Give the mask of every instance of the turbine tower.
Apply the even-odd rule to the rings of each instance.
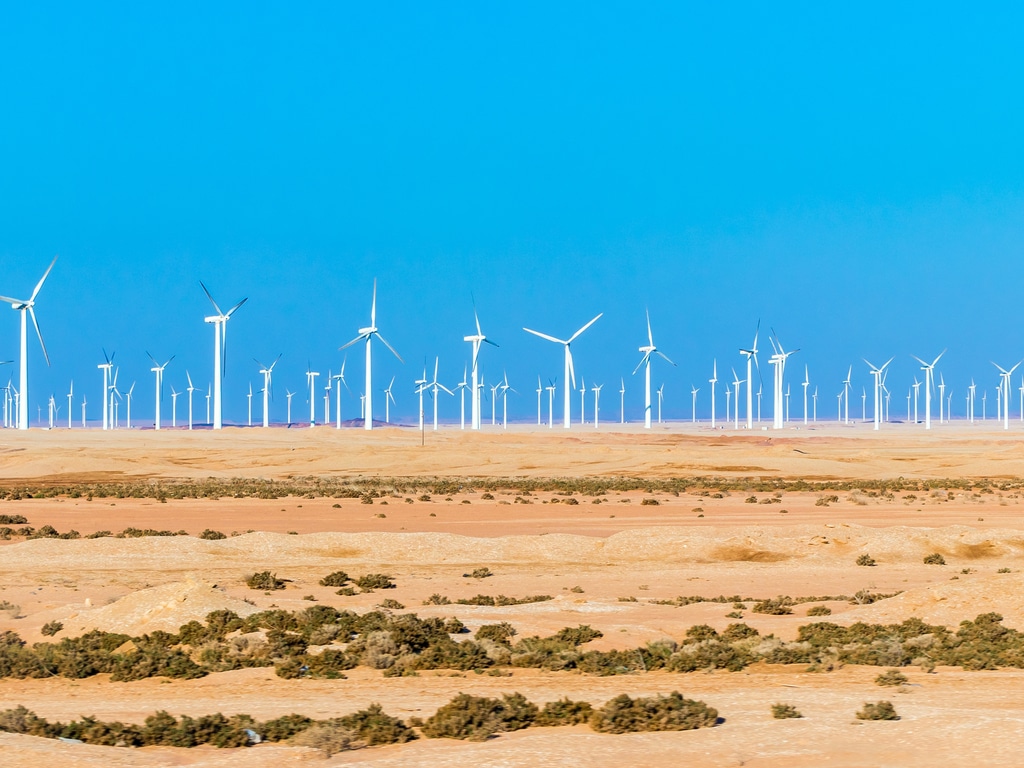
[[[880,429],[881,415],[881,396],[884,385],[883,377],[888,366],[894,358],[891,358],[881,366],[876,366],[865,359],[864,362],[868,365],[871,374],[874,380],[874,423],[873,428],[876,432]]]
[[[12,309],[21,312],[20,343],[20,373],[19,386],[20,396],[18,404],[18,428],[24,430],[29,428],[28,405],[27,358],[27,315],[31,317],[34,326],[47,364],[50,365],[48,356],[34,310],[35,300],[42,286],[57,260],[56,255],[53,260],[36,286],[29,299],[21,300],[0,296],[0,300],[11,304]]]
[[[750,349],[739,349],[740,353],[747,357],[747,380],[746,403],[747,430],[753,429],[753,419],[752,400],[753,396],[752,383],[752,363],[757,366],[757,346],[759,331],[759,322],[758,322],[753,343]],[[758,371],[760,376],[759,366]]]
[[[563,412],[564,428],[569,429],[571,425],[571,394],[575,387],[575,377],[572,354],[570,348],[571,343],[576,339],[604,314],[600,313],[565,340],[561,339],[524,327],[523,330],[541,338],[564,346],[564,368],[565,378],[563,383],[564,397],[564,407]]]
[[[911,356],[916,360],[920,362],[925,373],[925,428],[930,430],[931,426],[930,410],[931,402],[931,393],[934,386],[934,367],[938,361],[944,354],[946,350],[943,350],[930,364],[915,356]]]
[[[388,342],[380,334],[376,325],[376,278],[374,281],[370,325],[359,329],[357,337],[338,349],[343,350],[361,341],[365,341],[365,382],[366,386],[363,405],[364,425],[365,430],[372,430],[372,363],[371,342],[375,335],[397,359],[404,364],[403,360]]]
[[[262,426],[265,428],[269,427],[269,394],[271,390],[272,380],[272,373],[274,368],[280,359],[283,353],[277,356],[271,365],[267,366],[254,358],[253,359],[260,367],[260,372],[263,376],[263,422]]]
[[[709,382],[711,386],[711,427],[713,430],[716,426],[716,414],[715,410],[716,402],[717,364],[717,360],[713,359],[713,375]]]
[[[1024,361],[1020,361],[1008,370],[1003,368],[994,362],[992,364],[1000,371],[1000,385],[1002,389],[1002,413],[1004,425],[1004,430],[1008,430],[1009,426],[1009,413],[1010,391],[1010,380],[1013,373]]]
[[[149,357],[153,364],[151,371],[155,373],[155,412],[154,429],[158,431],[161,427],[161,413],[162,385],[164,370],[169,363],[176,357],[173,355],[161,366],[151,354],[147,352],[147,356]],[[107,359],[108,366],[111,359]]]
[[[190,432],[193,428],[193,393],[197,390],[192,381],[188,370],[186,370],[186,374],[188,383],[186,390],[188,394],[188,429]]]
[[[339,374],[332,376],[337,383],[336,388],[336,429],[342,429],[342,418],[341,401],[342,393],[341,388],[343,384],[349,390],[345,377],[345,369],[347,361],[347,356],[343,361]]]
[[[105,364],[98,364],[98,368],[103,370],[104,383],[103,396],[103,407],[102,416],[103,420],[102,429],[105,431],[109,429],[110,416],[108,394],[110,386],[110,372],[113,366],[112,361],[116,352],[112,354],[108,357],[103,349]]]
[[[634,370],[633,375],[643,366],[645,370],[645,429],[651,429],[651,390],[650,367],[651,358],[652,354],[657,354],[673,366],[676,365],[654,345],[649,315],[649,311],[646,312],[647,320],[648,342],[646,346],[639,347],[639,351],[643,353],[643,357]]]
[[[784,428],[784,398],[783,389],[785,364],[788,357],[799,351],[799,349],[786,352],[782,346],[774,330],[769,338],[775,352],[770,359],[770,363],[774,366],[774,387],[773,428],[778,429]]]
[[[472,379],[471,402],[471,429],[478,431],[481,427],[481,411],[478,362],[482,342],[498,347],[496,343],[487,339],[482,332],[474,301],[474,318],[476,329],[476,333],[464,337],[464,341],[472,344]]]
[[[226,367],[226,323],[230,318],[248,299],[244,298],[226,312],[221,310],[204,284],[200,282],[201,286],[217,313],[216,315],[208,316],[203,319],[207,323],[213,323],[215,330],[213,405],[213,429],[218,430],[222,429],[222,380]]]

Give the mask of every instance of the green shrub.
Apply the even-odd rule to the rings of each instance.
[[[54,620],[46,623],[41,629],[41,633],[45,636],[53,636],[60,632],[65,626],[59,621]]]
[[[377,589],[388,589],[395,588],[395,584],[391,577],[384,574],[372,573],[360,577],[355,580],[356,586],[365,591]]]
[[[822,605],[816,605],[810,607],[807,611],[806,616],[827,616],[832,614],[832,610],[828,606]]]
[[[771,706],[771,712],[774,719],[790,719],[801,718],[804,716],[793,706],[788,704],[776,703]]]
[[[603,633],[587,625],[580,625],[574,628],[566,627],[558,631],[554,636],[555,639],[573,646],[577,646],[582,645],[603,637]]]
[[[481,579],[493,576],[494,575],[487,566],[475,568],[472,572],[463,574],[463,578],[470,578]]]
[[[341,587],[346,585],[349,581],[349,577],[347,573],[339,570],[340,571],[335,571],[320,579],[319,583],[321,586],[332,587]]]
[[[879,701],[874,703],[866,702],[861,710],[856,713],[857,719],[864,720],[898,720],[900,719],[890,701]]]
[[[767,599],[756,602],[752,609],[754,613],[773,615],[788,615],[792,613],[793,598],[786,596],[778,596],[780,597]]]
[[[590,703],[585,701],[574,701],[566,698],[551,702],[547,702],[538,714],[533,724],[537,726],[553,726],[574,725],[588,722],[594,711]]]
[[[859,556],[856,560],[856,564],[859,566],[875,566],[876,562],[869,554],[865,553]]]
[[[425,605],[450,605],[452,600],[438,593],[435,593],[422,602]]]
[[[352,733],[362,742],[369,746],[406,743],[417,738],[415,733],[399,719],[389,716],[384,712],[379,704],[371,704],[368,708],[337,719],[338,724]]]
[[[509,646],[512,639],[517,633],[516,629],[510,624],[506,622],[502,622],[498,624],[480,626],[475,635],[477,640],[487,640]]]
[[[380,603],[378,607],[389,610],[402,610],[406,607],[403,604],[396,600],[389,598],[387,598]]]
[[[657,499],[653,498],[644,498],[641,502],[641,506],[656,506],[661,504]]]
[[[246,583],[251,589],[268,591],[275,590],[281,590],[285,588],[285,581],[278,578],[268,570],[261,572],[257,572],[253,574],[246,579]]]
[[[538,708],[518,694],[504,694],[501,699],[497,699],[460,694],[424,722],[422,728],[423,734],[429,738],[449,738],[475,740],[484,740],[500,732],[517,730],[528,727],[534,722],[538,714]]]
[[[228,537],[222,532],[213,530],[208,528],[203,531],[199,534],[199,539],[210,540],[222,540]]]
[[[352,748],[353,736],[351,731],[336,721],[329,721],[315,724],[301,731],[289,739],[289,743],[296,746],[303,746],[319,750],[326,759],[336,754]]]
[[[594,712],[590,720],[591,727],[596,731],[604,733],[616,733],[687,730],[715,725],[718,721],[718,712],[702,702],[686,699],[676,691],[666,696],[631,699],[626,693],[616,697]]]
[[[27,524],[27,520],[24,516],[16,514],[14,515],[0,514],[0,524],[5,525],[22,525]]]
[[[940,553],[936,552],[925,556],[923,560],[924,564],[941,565],[945,565],[946,563],[945,559]]]

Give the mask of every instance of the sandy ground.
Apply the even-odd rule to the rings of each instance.
[[[133,633],[174,628],[213,609],[303,608],[315,601],[362,611],[390,597],[420,615],[457,616],[470,627],[508,620],[523,634],[545,634],[583,622],[605,633],[594,648],[627,648],[660,638],[678,638],[695,623],[726,627],[731,604],[657,605],[678,595],[848,595],[862,589],[903,594],[869,606],[829,600],[835,622],[898,621],[913,615],[949,626],[994,609],[1012,626],[1024,629],[1024,500],[1016,491],[896,494],[891,500],[845,492],[827,507],[817,506],[818,493],[785,492],[777,503],[747,503],[748,492],[710,496],[624,493],[570,505],[552,493],[536,493],[523,505],[512,494],[468,492],[429,501],[306,499],[153,500],[60,498],[0,502],[0,514],[24,514],[31,524],[88,532],[136,527],[184,529],[194,536],[171,538],[13,541],[0,546],[0,598],[17,607],[0,612],[0,630],[12,629],[33,642],[46,621],[61,620],[68,634],[95,628]],[[600,703],[618,694],[647,695],[678,690],[718,708],[725,722],[717,728],[685,733],[606,736],[585,727],[529,730],[477,744],[428,740],[337,755],[327,765],[562,765],[584,757],[589,765],[751,765],[755,766],[1017,764],[1024,739],[1019,691],[1024,672],[908,671],[912,685],[900,694],[873,684],[878,668],[847,667],[828,674],[761,665],[737,673],[653,674],[601,678],[519,669],[508,677],[444,673],[391,679],[361,667],[339,681],[281,680],[270,669],[220,673],[196,681],[0,680],[0,709],[22,704],[51,719],[89,715],[138,723],[158,708],[185,715],[245,712],[262,719],[295,711],[317,717],[345,714],[376,700],[396,716],[428,715],[460,691],[490,695],[517,690],[537,702],[568,696]],[[152,478],[359,476],[712,476],[822,479],[935,478],[1009,478],[1024,475],[1024,443],[1017,432],[945,424],[929,433],[905,424],[875,434],[864,425],[750,433],[677,425],[645,433],[633,428],[489,431],[475,435],[448,429],[423,435],[413,430],[247,429],[222,432],[62,431],[0,434],[0,481],[9,485]],[[246,750],[114,749],[0,734],[0,765],[265,765],[325,761],[309,750],[269,744]],[[338,567],[352,574],[387,572],[398,588],[342,598],[316,582]],[[499,608],[421,605],[434,592],[455,599],[479,594],[553,595],[549,602]],[[791,616],[743,615],[751,626],[789,638],[807,620],[803,605]],[[892,699],[903,719],[893,723],[860,723],[852,715],[866,700]],[[285,590],[268,594],[245,588],[243,577],[265,568],[289,580]],[[792,702],[807,716],[799,721],[774,721],[768,709],[776,701]],[[215,542],[194,538],[205,527],[239,535]],[[483,564],[495,575],[479,581],[462,575]],[[922,556],[939,551],[948,565],[924,566]],[[863,552],[876,558],[875,568],[854,565]]]

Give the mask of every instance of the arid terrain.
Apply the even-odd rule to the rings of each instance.
[[[989,425],[939,425],[929,433],[909,425],[827,427],[751,433],[673,425],[646,432],[632,427],[458,431],[291,429],[2,432],[0,443],[0,513],[79,538],[12,536],[0,544],[0,624],[30,644],[76,637],[94,629],[139,637],[230,609],[242,617],[273,608],[299,612],[313,605],[365,613],[378,609],[462,621],[470,639],[480,627],[508,621],[522,638],[586,624],[601,633],[585,650],[622,651],[686,640],[689,628],[707,624],[720,634],[737,621],[788,644],[811,622],[897,624],[913,617],[956,632],[961,622],[995,611],[1006,628],[1024,630],[1024,443],[1017,424],[1008,433]],[[0,764],[7,766],[275,766],[287,762],[334,765],[429,766],[644,765],[852,766],[1017,765],[1024,745],[1021,667],[970,669],[963,664],[905,663],[903,685],[883,688],[874,680],[890,666],[858,663],[770,663],[761,658],[736,671],[720,668],[681,672],[636,668],[617,675],[502,665],[481,670],[431,669],[400,677],[360,664],[338,679],[284,678],[271,665],[213,673],[194,679],[148,678],[116,683],[109,676],[0,678],[0,711],[22,705],[50,721],[87,717],[138,724],[160,709],[177,716],[246,713],[261,721],[296,712],[319,720],[346,715],[375,702],[398,719],[427,718],[461,692],[485,697],[517,692],[539,705],[565,697],[599,706],[622,693],[635,697],[681,692],[718,710],[718,726],[678,732],[602,734],[585,725],[528,728],[481,741],[421,738],[408,743],[343,751],[326,760],[319,751],[282,742],[240,748],[105,747],[0,732]],[[352,576],[387,573],[395,587],[340,594],[319,580],[338,569]],[[891,700],[900,720],[867,722],[854,716],[866,701]],[[282,590],[249,589],[245,578],[266,569],[285,581]],[[479,595],[551,598],[508,605],[461,604]],[[792,598],[791,613],[756,613],[755,603],[780,596]],[[130,528],[184,533],[188,536],[87,537]],[[776,702],[794,705],[803,718],[774,720],[770,709]],[[259,480],[274,493],[236,493],[240,480]],[[203,490],[197,499],[166,492],[184,483]],[[832,613],[808,617],[807,610],[822,605]],[[42,631],[56,622],[63,628],[51,638]],[[226,538],[199,538],[203,531],[221,532]]]

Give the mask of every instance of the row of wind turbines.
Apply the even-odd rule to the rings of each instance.
[[[438,429],[438,402],[441,391],[451,396],[461,391],[460,426],[465,429],[465,393],[470,393],[470,429],[481,430],[483,385],[479,363],[484,345],[498,346],[482,332],[479,317],[474,308],[474,332],[463,337],[471,346],[471,363],[454,391],[438,381],[438,361],[435,357],[433,378],[428,380],[426,368],[414,384],[419,400],[419,427],[424,428],[424,394],[433,398],[433,429]],[[29,410],[27,357],[28,321],[31,320],[48,366],[50,362],[35,311],[37,297],[57,261],[54,257],[27,300],[0,296],[1,300],[20,313],[20,367],[17,388],[11,382],[3,389],[4,426],[29,429]],[[206,423],[216,430],[223,429],[222,385],[225,372],[227,323],[247,301],[245,297],[224,312],[203,283],[199,284],[215,311],[203,321],[214,326],[213,383],[206,388]],[[377,286],[374,280],[369,326],[359,328],[356,337],[340,347],[341,351],[362,343],[365,351],[365,389],[360,396],[363,428],[373,429],[373,341],[378,340],[399,362],[405,362],[377,327]],[[727,425],[730,415],[735,429],[740,429],[740,391],[745,384],[745,429],[754,429],[754,371],[760,376],[758,341],[761,332],[759,324],[750,347],[738,349],[746,364],[746,381],[733,372],[733,382],[725,387]],[[772,426],[779,430],[789,423],[790,388],[784,383],[787,361],[798,349],[786,350],[774,332],[768,337],[773,351],[768,361],[772,369]],[[564,339],[525,326],[524,332],[563,347],[563,427],[571,428],[572,395],[576,390],[576,375],[571,345],[603,316],[601,312]],[[915,381],[908,393],[908,421],[913,393],[913,422],[918,422],[918,397],[921,384],[925,386],[924,427],[931,430],[932,392],[939,390],[939,423],[951,412],[952,390],[947,397],[944,378],[935,387],[935,367],[946,351],[929,362],[915,356],[924,374],[924,382]],[[119,402],[126,401],[129,428],[135,382],[123,395],[118,389],[114,355],[104,354],[104,361],[97,366],[103,373],[102,423],[105,430],[119,426]],[[676,366],[655,344],[648,312],[646,343],[637,348],[642,356],[632,374],[644,368],[644,428],[651,429],[653,420],[651,365],[654,356]],[[874,430],[889,420],[890,393],[885,381],[892,358],[879,366],[865,360],[872,378]],[[324,397],[324,423],[329,425],[331,388],[336,391],[335,426],[341,428],[342,387],[347,388],[344,360],[339,374],[328,373]],[[1007,369],[992,363],[1000,371],[996,410],[1006,430],[1009,426],[1010,379],[1021,362]],[[164,372],[175,356],[161,363],[148,353],[155,378],[154,428],[161,429]],[[274,370],[281,358],[280,354],[269,366],[256,360],[262,377],[263,427],[270,426],[269,405]],[[182,393],[172,389],[172,426],[177,426],[177,397],[188,394],[188,428],[194,428],[193,393],[205,391],[195,387],[190,372],[186,371],[188,385]],[[803,423],[818,422],[818,386],[810,396],[814,408],[809,412],[809,366],[805,366],[803,386]],[[502,398],[502,423],[507,427],[507,396],[513,390],[506,376],[491,388],[493,425],[498,396]],[[544,386],[538,376],[538,424],[542,424],[542,391],[548,391],[548,427],[554,427],[555,380]],[[839,421],[849,424],[849,402],[853,365],[837,395]],[[717,405],[718,366],[715,358],[710,379],[710,425],[718,428]],[[321,374],[310,367],[305,371],[309,388],[310,425],[316,424],[316,379]],[[976,388],[973,379],[966,398],[969,421],[975,421]],[[384,392],[386,422],[390,424],[390,407],[394,402],[394,377]],[[599,426],[599,399],[603,385],[591,386],[593,398],[593,424]],[[52,394],[48,401],[49,425],[53,427],[61,408]],[[620,379],[620,422],[625,423],[625,378]],[[580,386],[580,422],[585,422],[587,386]],[[68,396],[67,423],[71,428],[74,391],[73,381]],[[697,423],[697,387],[691,387],[692,421]],[[660,424],[665,384],[656,391],[658,399],[657,420]],[[295,393],[287,391],[288,424],[292,424],[291,401]],[[757,423],[761,421],[761,385],[757,392]],[[253,388],[250,384],[248,422],[251,427]],[[982,419],[986,419],[987,392],[982,392]],[[1021,384],[1021,418],[1024,422],[1024,380]],[[866,387],[862,397],[862,420],[866,420]],[[86,399],[81,404],[84,427]]]

